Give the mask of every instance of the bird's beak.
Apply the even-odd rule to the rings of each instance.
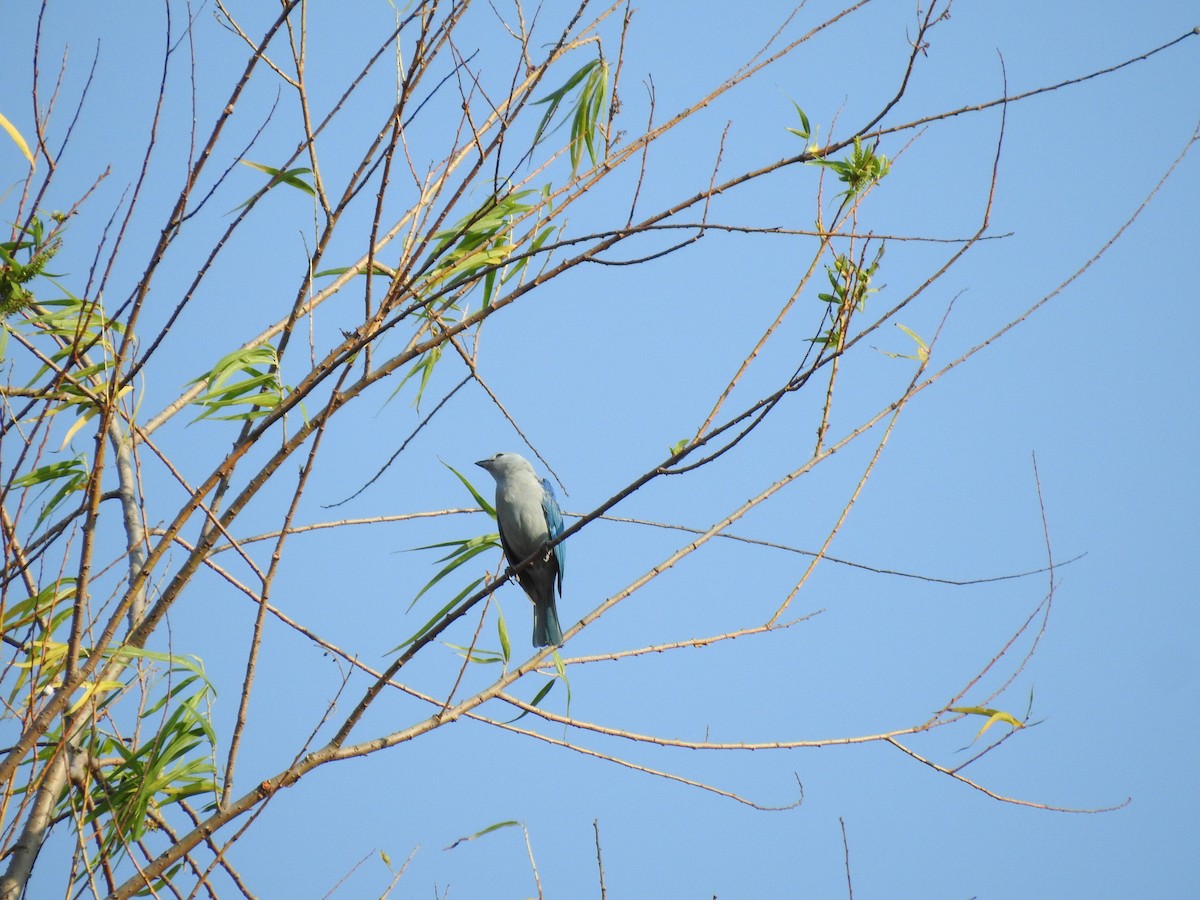
[[[477,461],[473,464],[490,471],[490,460],[483,460]]]

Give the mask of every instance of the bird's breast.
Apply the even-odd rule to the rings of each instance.
[[[501,491],[497,499],[497,514],[499,526],[506,541],[513,553],[522,558],[528,556],[541,547],[550,537],[539,497],[535,500],[528,497],[524,491],[508,492]]]

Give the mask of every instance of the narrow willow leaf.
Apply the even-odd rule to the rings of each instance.
[[[45,586],[36,594],[16,603],[9,604],[3,611],[2,628],[3,633],[7,634],[26,627],[53,614],[54,608],[63,602],[73,600],[75,595],[75,579],[65,578]]]
[[[596,136],[601,127],[607,92],[608,67],[604,60],[600,58],[589,73],[580,93],[575,113],[572,119],[571,139],[569,154],[573,172],[578,170],[585,148],[593,166],[597,163]]]
[[[549,693],[552,689],[557,680],[551,678],[538,692],[530,702],[530,705],[534,707],[538,707],[540,703]]]
[[[494,507],[488,503],[468,479],[452,466],[442,460],[442,464],[447,468],[458,478],[471,494],[473,498],[483,511],[495,520],[496,515]]]
[[[32,169],[35,165],[35,159],[27,143],[16,127],[4,116],[0,113],[0,128],[4,129],[22,154],[27,160]]]
[[[299,176],[312,174],[312,170],[308,168],[296,168],[288,170],[282,170],[243,159],[238,161],[242,164],[272,176],[267,188],[269,190],[279,184],[286,184],[302,191],[311,196],[315,196],[315,191],[312,186],[302,180]],[[252,202],[252,198],[235,208],[241,208]]]
[[[106,680],[98,682],[83,682],[84,692],[71,706],[69,711],[73,713],[79,710],[95,693],[113,691],[123,688],[124,684],[119,681]]]
[[[987,720],[974,737],[971,743],[976,743],[979,739],[990,727],[998,722],[1009,724],[1014,730],[1025,728],[1025,724],[1009,713],[991,708],[977,707],[951,707],[948,711],[968,715],[985,716]]]
[[[590,73],[600,61],[596,59],[587,63],[579,69],[568,79],[566,83],[540,100],[534,101],[534,105],[547,104],[547,109],[535,133],[532,145],[536,147],[543,138],[547,127],[554,117],[564,97]]]
[[[265,415],[283,400],[283,386],[279,379],[277,353],[273,345],[263,344],[235,350],[219,360],[209,372],[192,380],[188,384],[205,384],[205,392],[191,402],[205,410],[192,422],[209,417],[220,420],[250,419]],[[240,410],[226,415],[215,414],[229,409]]]
[[[534,708],[538,707],[540,703],[551,691],[557,681],[557,678],[550,678],[544,686],[535,694],[534,698],[530,701],[529,705]],[[524,710],[519,714],[505,724],[513,724],[529,714],[529,710]]]
[[[566,713],[569,717],[570,713],[572,695],[570,681],[566,674],[565,664],[558,649],[555,649],[552,657],[558,679],[562,681],[566,694]]]
[[[511,646],[505,619],[502,612],[498,610],[497,617],[497,629],[501,648],[502,660],[507,665],[511,658]]]
[[[448,544],[458,544],[460,548],[442,558],[452,560],[435,574],[428,583],[421,588],[408,606],[410,611],[420,598],[449,574],[479,554],[491,550],[498,545],[498,535],[485,535],[457,542],[448,542]],[[429,549],[440,545],[431,545],[427,547],[413,548],[414,550]]]
[[[89,404],[83,413],[68,429],[58,449],[59,453],[66,449],[74,435],[83,427],[94,418],[99,411],[95,406],[90,405],[90,401],[83,401]],[[132,385],[126,385],[117,392],[117,400],[127,396],[132,390]],[[58,409],[65,409],[65,406]]]
[[[510,820],[493,824],[471,835],[460,837],[443,850],[451,850],[463,843],[471,841],[503,828],[517,826],[521,825],[518,821]]]
[[[19,673],[9,697],[10,702],[14,701],[28,682],[30,695],[35,694],[47,688],[61,686],[60,675],[66,659],[67,645],[44,637],[30,644],[27,658],[20,659],[14,663]],[[67,616],[59,616],[55,623],[55,629],[66,620]],[[43,633],[48,636],[53,630],[47,629]]]
[[[451,611],[463,597],[467,596],[474,588],[485,581],[485,577],[480,577],[467,586],[446,604],[436,613],[413,635],[399,645],[389,650],[387,654],[393,653],[418,641]]]
[[[531,244],[531,249],[535,251],[540,250],[546,241],[560,230],[561,226],[553,225],[547,225],[538,232]]]
[[[350,266],[326,269],[316,272],[313,277],[321,277],[341,275],[354,270],[356,274],[361,275],[368,274],[367,270],[362,266],[351,267]],[[395,273],[390,271],[380,262],[374,259],[371,266],[372,270],[370,274],[382,275],[390,277]]]
[[[453,650],[461,657],[470,663],[483,664],[493,664],[503,662],[503,656],[496,651],[476,649],[472,650],[470,648],[448,642],[443,642],[445,646]]]
[[[68,345],[54,354],[53,359],[74,359],[75,349],[80,346],[95,347],[111,353],[114,348],[108,336],[110,332],[123,333],[123,326],[106,318],[98,305],[69,295],[60,299],[40,301],[41,312],[29,317],[29,322],[50,334],[67,339]],[[98,366],[106,368],[110,363],[102,362]]]
[[[45,485],[43,492],[51,486],[57,484],[58,488],[43,508],[37,520],[39,525],[51,514],[67,496],[73,492],[83,490],[88,478],[88,474],[84,457],[81,455],[71,459],[48,464],[13,480],[12,484],[16,487],[32,487],[36,485]]]
[[[424,283],[423,290],[429,291],[444,284],[446,290],[460,286],[485,269],[497,267],[512,254],[514,248],[512,244],[504,243],[493,246],[475,249],[443,267],[438,268]]]
[[[477,544],[489,544],[494,545],[498,537],[495,533],[488,535],[481,535],[466,539],[455,539],[408,549],[403,552],[414,552],[424,550],[447,548],[447,547],[460,548]],[[441,562],[451,559],[459,553],[460,549],[456,549],[435,561]]]
[[[421,355],[400,380],[398,384],[388,397],[388,402],[396,396],[413,375],[420,373],[420,379],[415,397],[412,405],[419,409],[420,402],[433,374],[434,370],[442,355],[444,345],[437,345]]]
[[[12,484],[16,487],[28,487],[53,481],[59,478],[73,474],[81,468],[83,458],[76,458],[44,465],[24,475],[13,479]]]
[[[92,757],[118,760],[106,765],[105,777],[91,785],[84,818],[97,834],[100,856],[119,857],[150,828],[149,812],[200,794],[217,796],[216,768],[211,757],[216,740],[206,709],[213,693],[199,659],[121,648],[104,655],[124,661],[140,659],[166,662],[168,672],[153,679],[155,686],[167,685],[166,693],[138,716],[145,724],[161,719],[155,731],[135,746],[130,739],[95,729],[87,732],[85,749]],[[139,668],[138,679],[144,681],[147,668]]]
[[[812,129],[808,118],[802,108],[794,101],[792,101],[795,110],[800,120],[801,128],[799,129],[787,128],[788,131],[807,141],[811,137]]]
[[[914,331],[900,323],[895,323],[897,327],[910,337],[918,345],[917,356],[922,362],[927,361],[929,357],[929,348],[927,343],[918,335]]]

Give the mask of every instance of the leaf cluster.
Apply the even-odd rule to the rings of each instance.
[[[30,223],[25,238],[0,243],[0,319],[4,319],[34,302],[34,295],[27,285],[36,277],[46,275],[44,268],[61,248],[62,239],[56,236],[49,238],[45,235],[43,221],[35,216]],[[23,263],[19,258],[23,253],[26,257]]]
[[[843,196],[854,197],[883,179],[890,172],[890,162],[886,156],[875,153],[875,147],[864,144],[860,138],[856,136],[853,142],[853,148],[848,156],[840,160],[820,159],[811,160],[811,164],[827,168],[837,175],[839,181],[846,185]]]
[[[607,62],[601,57],[584,64],[562,85],[535,103],[546,105],[546,110],[536,131],[533,143],[535,147],[543,138],[566,122],[570,122],[570,136],[568,150],[572,174],[578,171],[585,149],[592,165],[596,165],[598,140],[604,129],[603,123],[609,94],[609,68]],[[569,103],[570,110],[559,125],[547,132],[560,107],[573,91],[577,93]]]
[[[868,297],[878,290],[872,286],[872,281],[877,273],[885,251],[886,244],[881,244],[870,264],[861,259],[857,262],[844,253],[836,254],[832,262],[824,267],[831,290],[818,293],[818,299],[830,306],[833,325],[818,337],[810,340],[831,348],[839,347],[845,336],[845,330],[852,313],[865,311]]]
[[[116,652],[124,664],[139,661],[164,667],[151,679],[163,687],[162,695],[139,715],[141,723],[158,726],[137,741],[99,727],[89,731],[80,752],[90,763],[80,786],[82,798],[68,797],[65,801],[82,813],[80,822],[100,833],[92,866],[121,857],[130,844],[160,824],[162,809],[197,796],[210,796],[214,806],[218,787],[213,752],[217,743],[209,709],[215,693],[199,659],[125,648]]]
[[[284,387],[280,379],[277,352],[272,344],[261,344],[240,348],[219,359],[211,370],[188,383],[204,385],[204,392],[192,402],[203,410],[193,421],[209,418],[217,420],[250,420],[265,415],[278,406],[284,397]]]

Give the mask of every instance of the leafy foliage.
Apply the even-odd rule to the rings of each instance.
[[[807,142],[813,141],[818,130],[813,128],[808,117],[803,109],[795,101],[791,101],[798,117],[800,128],[786,127],[786,131],[794,135]],[[810,144],[808,149],[814,151],[817,149],[815,144]]]
[[[2,623],[4,635],[19,640],[24,651],[24,657],[16,663],[17,676],[13,680],[8,696],[9,708],[17,708],[32,703],[40,693],[60,683],[64,646],[54,639],[54,635],[70,618],[75,597],[75,579],[64,578],[47,584],[35,594],[4,608]]]
[[[0,319],[4,319],[33,302],[35,296],[27,286],[34,278],[45,274],[44,268],[63,245],[60,237],[47,238],[42,220],[36,217],[31,220],[27,230],[27,238],[4,242],[0,242]],[[22,263],[18,257],[23,253],[27,257]]]
[[[477,209],[466,215],[451,227],[434,235],[435,243],[425,267],[430,272],[420,293],[429,296],[435,289],[444,295],[466,285],[482,288],[484,306],[490,304],[497,288],[522,272],[532,254],[537,252],[558,227],[552,224],[538,225],[518,237],[516,225],[544,206],[550,192],[548,185],[539,191],[530,189],[509,192],[503,195],[492,195]],[[523,245],[529,244],[529,253],[514,261],[510,268],[504,265]]]
[[[204,384],[205,390],[193,403],[204,410],[194,421],[207,418],[219,420],[249,420],[266,414],[280,404],[285,390],[279,378],[278,359],[275,348],[268,343],[233,351],[220,359],[209,372],[193,380],[188,384]]]
[[[584,64],[561,86],[535,103],[545,104],[547,108],[535,134],[534,147],[547,135],[546,129],[554,119],[560,107],[571,93],[577,90],[570,111],[563,121],[571,123],[568,150],[572,174],[578,171],[585,149],[593,167],[597,161],[597,139],[603,130],[603,117],[607,108],[609,71],[607,63],[602,57]]]
[[[37,526],[58,509],[63,501],[71,494],[82,490],[88,481],[90,471],[85,457],[81,455],[68,459],[48,463],[32,471],[13,479],[13,486],[20,488],[41,487],[40,496],[53,487],[54,492],[43,506],[36,522]]]
[[[144,673],[138,677],[156,682],[162,694],[138,716],[142,724],[154,729],[135,741],[99,726],[91,729],[79,751],[87,762],[87,775],[81,778],[83,796],[67,798],[81,824],[98,832],[97,848],[90,869],[120,857],[149,830],[158,829],[165,808],[196,796],[210,796],[215,806],[217,785],[213,754],[216,744],[209,707],[215,694],[199,659],[128,649],[117,651],[124,664],[139,660],[166,666],[156,675]]]
[[[839,180],[847,186],[843,192],[844,196],[851,197],[856,196],[885,177],[890,172],[890,162],[886,156],[876,153],[874,147],[865,145],[860,138],[855,136],[851,153],[846,158],[839,160],[819,159],[813,160],[812,164],[828,168],[836,174]]]
[[[833,325],[813,341],[834,349],[840,346],[845,336],[845,330],[853,313],[865,311],[867,298],[878,290],[871,286],[882,259],[886,245],[881,244],[870,264],[860,260],[856,262],[845,254],[837,254],[831,264],[825,267],[826,276],[830,284],[830,291],[818,293],[818,299],[829,305]]]
[[[449,552],[435,562],[446,563],[417,593],[409,605],[409,611],[428,592],[439,585],[449,576],[479,555],[500,548],[499,534],[494,532],[412,548],[418,550],[453,548]],[[414,643],[430,631],[464,599],[486,580],[486,576],[479,576],[463,587],[409,638],[391,652]],[[464,475],[448,464],[443,463],[459,480],[482,510],[494,519],[496,514],[494,509]],[[509,657],[506,628],[502,626],[501,645],[506,649],[498,656],[506,662]]]
[[[280,184],[284,184],[299,190],[311,197],[315,197],[315,189],[300,176],[312,175],[312,169],[303,167],[284,170],[243,159],[240,163],[271,176],[265,190],[269,190]],[[256,199],[252,197],[235,208],[240,209],[253,203]]]

